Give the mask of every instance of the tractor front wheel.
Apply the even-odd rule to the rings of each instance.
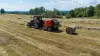
[[[31,23],[27,23],[27,26],[31,28],[32,26],[32,24]]]

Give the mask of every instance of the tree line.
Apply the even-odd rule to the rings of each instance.
[[[24,12],[16,11],[10,12],[12,11],[8,12],[10,11],[6,11],[2,8],[0,11],[1,14],[5,14],[3,13],[10,14],[21,14],[34,15],[42,15],[43,17],[50,18],[61,18],[66,15],[67,18],[71,18],[84,17],[95,17],[100,18],[100,4],[95,5],[97,6],[91,6],[83,8],[76,8],[73,10],[71,10],[67,13],[62,12],[55,8],[52,10],[48,10],[43,7],[37,7],[33,9],[30,9],[29,12]]]
[[[100,4],[95,5],[97,6],[91,6],[83,8],[77,8],[73,10],[70,10],[66,17],[69,18],[73,17],[71,18],[79,17],[100,17]]]
[[[43,7],[37,7],[33,9],[28,10],[30,11],[28,12],[32,15],[42,15],[43,17],[50,18],[62,18],[62,14],[63,15],[65,14],[63,13],[58,10],[54,8],[53,10],[48,10]]]
[[[29,12],[27,11],[6,11],[6,14],[20,14],[29,15]]]

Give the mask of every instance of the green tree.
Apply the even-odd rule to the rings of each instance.
[[[87,8],[77,8],[73,11],[75,12],[75,17],[82,17],[86,16],[85,13],[85,9]]]
[[[45,8],[44,7],[40,7],[39,10],[40,12],[38,13],[43,14],[45,12]]]
[[[98,4],[95,8],[95,16],[100,17],[100,4]]]
[[[94,16],[94,7],[93,6],[89,6],[89,8],[87,10],[88,17]]]
[[[0,11],[3,15],[5,12],[6,11],[2,8]]]
[[[54,10],[53,10],[56,15],[61,15],[60,11],[58,9],[54,8]]]
[[[96,16],[100,17],[100,4],[99,4],[95,7],[91,6],[83,8],[75,8],[74,10],[70,10],[68,15],[66,16],[73,17],[91,17],[96,15]]]
[[[71,17],[70,14],[67,14],[66,17],[68,19],[72,18]]]
[[[33,15],[34,14],[34,10],[32,9],[30,9],[29,12],[29,14]]]
[[[61,13],[59,12],[60,11],[54,8],[54,10],[53,11],[49,10],[47,10],[43,7],[37,7],[33,9],[30,9],[29,13],[32,15],[41,15],[45,17],[54,18],[61,18]]]
[[[40,15],[44,13],[45,12],[45,8],[43,7],[37,7],[33,9],[30,9],[29,13],[32,15]]]
[[[73,11],[72,9],[69,13],[70,18],[71,17],[75,17],[74,9]]]
[[[56,10],[52,10],[54,11],[48,10],[47,10],[41,15],[47,18],[62,18],[60,14],[58,12],[60,11]]]

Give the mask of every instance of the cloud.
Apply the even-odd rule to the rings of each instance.
[[[87,7],[91,5],[95,6],[96,4],[100,4],[100,0],[49,0],[49,3],[54,7],[60,10],[69,10],[80,7]],[[50,5],[49,4],[49,6],[50,6]]]
[[[69,10],[80,7],[87,7],[91,5],[95,6],[96,4],[100,4],[100,0],[8,0],[10,1],[6,0],[0,0],[0,8],[3,8],[7,10],[28,10],[32,8],[43,6],[47,9],[52,10],[54,8],[56,8],[60,10]],[[42,2],[41,3],[41,1],[42,1]]]
[[[0,8],[4,8],[4,9],[9,11],[9,10],[13,11],[14,10],[28,10],[33,7],[35,7],[30,4],[26,5],[28,4],[22,4],[22,1],[21,3],[12,5],[13,4],[5,3],[0,3],[0,5],[3,5],[1,6],[0,7]]]
[[[22,1],[19,1],[19,3],[23,3],[25,1],[20,0]]]
[[[97,4],[98,1],[96,0],[92,1],[91,0],[90,4]]]

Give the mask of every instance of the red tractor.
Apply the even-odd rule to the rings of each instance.
[[[38,15],[33,16],[33,18],[34,19],[30,20],[30,23],[29,21],[27,25],[28,27],[32,27],[36,29],[41,29],[42,28],[44,30],[50,31],[54,30],[58,30],[59,26],[60,26],[59,21],[55,19],[43,20],[42,21],[42,16]]]

